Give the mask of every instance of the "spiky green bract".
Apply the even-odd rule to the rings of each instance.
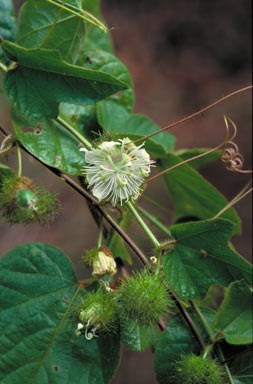
[[[111,332],[116,329],[117,317],[117,313],[116,304],[114,298],[114,293],[110,291],[107,291],[104,287],[100,287],[96,292],[86,292],[82,298],[80,304],[78,308],[79,319],[82,324],[87,327],[90,327],[102,332]]]
[[[45,224],[53,220],[60,210],[60,203],[56,198],[55,194],[48,192],[46,189],[37,187],[31,180],[25,177],[17,177],[14,175],[3,180],[0,192],[0,207],[2,214],[11,225],[16,223],[29,224],[35,221],[39,222],[41,224]]]
[[[93,265],[94,260],[96,260],[98,256],[99,250],[98,248],[95,248],[90,250],[85,252],[85,253],[82,257],[82,261],[87,265],[90,267],[94,266]]]
[[[141,272],[136,272],[127,282],[123,282],[117,293],[119,306],[122,308],[121,312],[123,316],[133,320],[137,320],[140,325],[152,325],[158,321],[162,316],[169,312],[170,307],[173,305],[169,295],[166,284],[160,275],[161,274],[151,274],[148,270],[144,270]]]
[[[182,356],[181,360],[175,363],[175,373],[170,384],[226,384],[227,382],[225,377],[225,373],[222,367],[214,360],[204,359],[200,356],[192,354]]]

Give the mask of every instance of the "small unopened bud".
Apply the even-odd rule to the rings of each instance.
[[[115,261],[109,249],[103,246],[98,250],[98,252],[97,256],[94,260],[93,265],[93,270],[92,275],[97,277],[102,276],[108,274],[112,276],[117,272],[116,265]]]

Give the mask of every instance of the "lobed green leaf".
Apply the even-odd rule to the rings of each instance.
[[[189,164],[183,164],[165,174],[164,179],[174,206],[176,218],[185,217],[195,217],[200,220],[203,220],[212,218],[222,210],[228,203],[226,199],[206,180],[195,170]],[[240,233],[240,220],[236,212],[232,207],[221,215],[221,217],[230,220],[234,225],[234,233]],[[162,160],[159,165],[163,171],[182,161],[182,159],[174,154],[168,154],[166,159]]]
[[[83,45],[85,36],[85,22],[80,18],[43,0],[27,0],[24,4],[19,12],[17,34],[16,40],[17,44],[26,48],[46,48],[59,51],[63,59],[71,63],[75,63],[79,55],[80,49]],[[71,5],[76,7],[81,13],[82,9],[82,0],[66,0],[65,6]]]
[[[133,107],[134,103],[134,98],[133,83],[130,75],[127,68],[119,59],[112,54],[101,50],[95,49],[87,49],[82,52],[79,57],[78,64],[84,68],[96,71],[100,71],[108,74],[116,78],[120,81],[128,86],[129,88],[107,98],[104,102],[112,101],[125,107],[128,112],[132,112]]]
[[[227,342],[231,344],[248,344],[253,343],[252,324],[252,293],[245,281],[238,281],[230,284],[226,291],[224,299],[213,321],[212,326],[215,332],[219,332],[223,334]]]
[[[98,103],[98,109],[97,111],[98,121],[105,131],[113,135],[120,137],[128,137],[133,140],[136,140],[144,136],[159,130],[160,129],[155,123],[145,116],[141,115],[133,114],[128,113],[124,107],[111,100],[105,100],[105,101]],[[159,158],[166,157],[167,153],[173,149],[175,138],[170,134],[163,132],[145,141],[145,149],[153,156]]]
[[[184,298],[191,299],[202,299],[205,295],[208,289],[211,284],[218,284],[223,286],[227,286],[234,281],[233,269],[235,268],[239,277],[251,280],[252,266],[228,245],[228,241],[232,234],[233,226],[229,221],[220,219],[173,225],[170,229],[175,242],[175,246],[163,256],[163,263],[166,279],[177,294]]]
[[[8,71],[5,75],[4,80],[4,88],[9,99],[15,108],[28,119],[38,121],[58,117],[59,102],[67,102],[73,104],[81,104],[86,105],[93,104],[106,97],[118,91],[128,88],[126,84],[108,74],[83,68],[69,64],[63,60],[58,52],[40,48],[30,49],[26,49],[12,43],[5,41],[2,45],[5,54],[12,60],[17,61],[18,64],[16,68]]]

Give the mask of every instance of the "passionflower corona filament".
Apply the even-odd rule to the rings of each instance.
[[[95,149],[89,150],[82,148],[80,150],[85,152],[85,159],[86,165],[83,170],[93,194],[99,201],[111,201],[114,206],[120,201],[121,205],[123,200],[135,199],[140,195],[141,187],[144,180],[150,173],[150,165],[155,162],[150,160],[150,156],[143,147],[144,144],[137,146],[128,138],[124,138],[117,141],[104,142]]]

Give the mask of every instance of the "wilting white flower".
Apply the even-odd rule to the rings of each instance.
[[[142,148],[143,144],[137,147],[128,137],[117,141],[104,142],[99,145],[97,149],[89,150],[82,148],[80,150],[85,152],[85,159],[86,165],[83,170],[93,194],[99,201],[106,200],[110,200],[114,207],[120,199],[121,205],[123,200],[136,199],[139,195],[144,178],[148,176],[150,172],[150,166],[155,162],[150,159],[149,154]]]

